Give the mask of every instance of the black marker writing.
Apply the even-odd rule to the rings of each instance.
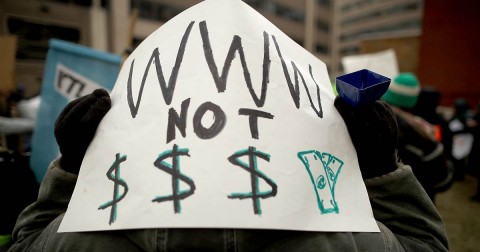
[[[217,89],[218,94],[226,91],[228,75],[233,61],[238,51],[245,82],[253,101],[258,108],[263,107],[266,101],[268,87],[271,62],[270,55],[270,36],[267,32],[263,31],[263,48],[262,81],[260,96],[254,90],[249,69],[247,64],[245,52],[242,44],[242,40],[240,36],[234,35],[228,51],[220,74],[215,61],[212,46],[210,42],[209,33],[206,21],[200,21],[199,26],[205,59]],[[160,85],[164,101],[167,105],[171,104],[177,82],[177,78],[180,70],[188,40],[195,21],[191,21],[183,35],[177,54],[175,63],[168,81],[167,85],[160,60],[160,53],[158,48],[154,49],[148,62],[145,69],[139,89],[136,102],[135,103],[133,98],[132,83],[135,60],[131,61],[129,74],[127,82],[127,100],[132,118],[135,118],[138,112],[147,78],[150,71],[150,66],[154,64],[158,81]],[[312,108],[319,118],[323,118],[323,113],[320,94],[320,89],[313,75],[312,67],[309,63],[310,76],[316,85],[318,108],[315,106],[312,96],[302,73],[294,61],[290,61],[293,71],[293,81],[290,75],[288,67],[275,36],[271,35],[274,42],[277,53],[281,61],[283,71],[290,94],[297,109],[300,108],[300,81],[302,82]],[[180,128],[179,121],[175,121],[176,126]],[[171,132],[169,140],[175,139]]]
[[[298,80],[296,77],[295,82],[295,86],[293,86],[288,70],[286,63],[282,55],[278,44],[276,40],[275,36],[272,35],[273,40],[278,54],[281,60],[282,66],[283,71],[286,78],[287,84],[292,98],[295,104],[296,108],[299,108],[300,104],[300,100],[299,85]],[[294,61],[290,63],[294,66],[295,70],[296,69]]]
[[[257,166],[257,157],[261,158],[267,161],[271,160],[270,159],[270,155],[256,150],[255,147],[250,147],[246,150],[242,150],[237,152],[233,155],[227,159],[233,164],[240,167],[250,173],[251,181],[251,185],[252,191],[248,193],[233,193],[227,197],[233,199],[244,199],[251,198],[253,201],[254,214],[261,215],[262,211],[260,203],[260,198],[263,199],[276,196],[277,192],[277,185],[268,177],[259,170]],[[261,192],[259,189],[259,178],[261,178],[271,187],[270,191]],[[248,165],[239,159],[244,156],[248,156]]]
[[[217,105],[211,102],[205,102],[198,107],[194,114],[193,119],[193,129],[195,133],[199,138],[204,139],[209,139],[213,138],[219,134],[223,129],[226,123],[226,115],[224,111]],[[180,116],[174,108],[170,108],[168,117],[167,134],[167,144],[176,138],[176,133],[175,128],[178,128],[183,137],[186,137],[187,116],[190,102],[190,97],[182,102]],[[213,123],[207,127],[202,124],[202,119],[209,110],[213,115]]]
[[[323,111],[321,103],[320,90],[318,85],[314,78],[311,65],[309,65],[309,71],[310,75],[316,86],[317,96],[317,101],[319,105],[319,109],[317,110],[313,103],[310,93],[304,81],[303,82],[305,88],[307,92],[308,97],[312,108],[316,113],[318,117],[323,118]],[[303,80],[303,76],[302,79]]]
[[[153,199],[152,202],[158,202],[173,201],[174,209],[174,213],[181,213],[181,208],[180,201],[194,194],[196,188],[193,180],[186,176],[180,172],[180,163],[179,156],[190,156],[187,149],[179,149],[177,145],[174,145],[172,150],[164,151],[166,152],[161,153],[157,159],[154,163],[155,167],[171,175],[172,181],[172,195],[164,196],[159,196]],[[181,191],[179,187],[180,184],[180,180],[186,183],[190,188],[189,190],[185,191]],[[172,163],[170,164],[163,161],[168,158],[172,158]]]
[[[273,115],[267,112],[256,110],[243,108],[239,110],[239,115],[245,115],[249,116],[249,122],[250,130],[252,138],[257,139],[259,139],[258,124],[258,117],[266,118],[269,119],[273,119],[274,117]]]
[[[135,118],[137,114],[141,100],[142,95],[147,76],[149,72],[150,66],[154,61],[157,77],[161,87],[164,100],[167,105],[170,105],[172,99],[176,84],[177,78],[184,54],[189,35],[195,21],[191,21],[182,38],[174,66],[167,85],[164,77],[160,61],[160,55],[157,47],[154,49],[151,56],[144,73],[141,84],[136,104],[134,105],[133,101],[132,92],[132,74],[135,60],[132,60],[127,85],[127,97],[128,103],[132,117]]]
[[[318,101],[319,105],[319,109],[317,110],[314,105],[308,88],[307,87],[305,80],[302,74],[294,62],[292,60],[291,62],[294,72],[295,85],[293,85],[288,70],[287,65],[281,53],[280,48],[276,40],[275,36],[271,35],[274,42],[277,52],[282,64],[282,68],[285,76],[290,93],[297,109],[300,107],[300,99],[299,80],[299,76],[302,81],[308,96],[311,106],[316,113],[318,117],[323,118],[323,114],[321,102],[320,97],[320,91],[318,85],[314,79],[313,79],[313,75],[311,65],[309,65],[310,74],[315,83],[316,84]]]
[[[175,125],[179,129],[183,137],[186,137],[186,122],[188,109],[190,102],[190,97],[182,102],[180,116],[178,114],[173,108],[170,108],[168,115],[167,137],[167,143],[175,139]]]
[[[213,53],[209,38],[207,25],[205,21],[199,22],[199,24],[205,57],[211,73],[216,85],[218,92],[224,92],[226,88],[226,83],[228,75],[232,62],[235,57],[235,52],[238,52],[243,70],[245,82],[256,106],[261,108],[264,104],[266,99],[267,87],[269,80],[270,62],[271,62],[269,54],[269,41],[268,34],[263,32],[264,40],[263,76],[261,94],[259,99],[253,88],[249,70],[246,61],[245,55],[242,44],[241,39],[238,35],[233,36],[233,38],[223,66],[221,77],[218,73],[218,69],[213,56]]]
[[[225,125],[226,121],[226,116],[223,110],[217,105],[210,102],[206,102],[199,106],[199,107],[195,113],[193,119],[193,123],[194,131],[199,138],[204,139],[210,139],[216,136],[222,130]],[[214,115],[214,122],[209,128],[205,128],[202,124],[201,120],[207,111],[211,111]]]
[[[81,97],[83,95],[83,91],[86,85],[85,83],[71,75],[61,70],[59,72],[57,83],[57,87],[62,90],[62,85],[66,82],[68,82],[68,87],[66,91],[67,94],[70,94],[77,85],[78,87],[77,92],[76,92],[74,97],[77,98]]]
[[[117,153],[114,162],[107,172],[106,175],[108,179],[114,182],[113,199],[110,201],[100,206],[99,206],[98,210],[102,210],[107,208],[111,206],[111,210],[109,222],[110,226],[116,220],[117,214],[117,203],[121,201],[126,195],[128,191],[128,187],[126,182],[120,178],[120,163],[126,161],[126,155],[120,157],[120,153]],[[123,194],[119,195],[119,186],[123,187]]]

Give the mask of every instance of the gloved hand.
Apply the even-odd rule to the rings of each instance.
[[[334,105],[342,117],[345,122],[354,146],[357,152],[358,159],[361,172],[364,179],[367,179],[386,174],[393,171],[397,168],[397,157],[396,150],[398,135],[398,128],[395,116],[390,107],[384,101],[377,101],[373,104],[354,108],[339,97],[335,98]]]
[[[98,89],[90,94],[77,99],[69,103],[63,110],[56,121],[54,133],[61,153],[60,166],[65,170],[74,174],[78,174],[83,158],[88,147],[93,138],[99,123],[111,107],[111,101],[108,92],[102,89]]]

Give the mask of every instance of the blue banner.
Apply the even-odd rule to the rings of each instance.
[[[103,88],[110,91],[115,83],[120,67],[122,60],[121,56],[119,55],[99,51],[80,45],[52,38],[49,42],[49,50],[47,56],[41,90],[41,103],[38,113],[36,126],[32,138],[32,151],[30,160],[30,164],[38,182],[42,180],[50,162],[59,156],[59,150],[54,135],[54,128],[55,120],[66,105],[71,101],[82,96],[89,94],[98,88]]]

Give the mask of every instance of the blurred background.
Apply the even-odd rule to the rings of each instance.
[[[480,1],[474,0],[296,0],[244,0],[300,45],[326,63],[333,84],[335,77],[347,72],[343,60],[351,56],[371,55],[388,50],[393,51],[398,72],[411,72],[417,77],[422,87],[434,91],[438,96],[435,110],[445,122],[451,121],[458,113],[461,104],[465,128],[474,137],[477,129],[480,95],[480,85],[475,76],[480,69],[480,31]],[[38,182],[29,170],[32,133],[35,126],[37,109],[45,75],[46,62],[50,39],[59,39],[109,54],[125,56],[150,34],[176,15],[200,1],[195,0],[1,0],[0,5],[0,117],[23,119],[9,128],[4,121],[0,121],[0,145],[6,157],[0,159],[2,184],[2,191],[17,188],[23,200],[12,212],[12,217],[28,203],[35,199]],[[471,156],[480,155],[470,146],[469,155],[460,161],[465,171],[452,185],[438,194],[435,203],[445,220],[449,234],[452,251],[477,251],[480,246],[480,202],[470,199],[476,192],[478,171],[477,162],[473,163]],[[11,180],[9,176],[19,176],[29,182],[19,183]],[[14,171],[4,172],[13,167],[23,166]],[[8,234],[8,228],[1,230],[0,234]],[[16,160],[9,163],[4,160]]]
[[[453,105],[453,101],[460,96],[468,99],[472,106],[477,104],[480,93],[480,85],[476,85],[475,72],[480,68],[477,58],[480,54],[478,26],[479,22],[480,4],[473,0],[455,1],[411,0],[276,0],[252,1],[244,1],[253,7],[293,39],[328,65],[330,76],[336,76],[342,73],[341,60],[343,56],[374,52],[393,47],[397,54],[400,71],[415,72],[422,84],[437,87],[442,94],[441,105]],[[15,62],[10,66],[16,74],[8,77],[16,79],[10,85],[22,85],[26,96],[38,94],[43,73],[42,69],[48,48],[48,39],[52,37],[81,44],[96,49],[119,54],[136,45],[176,14],[201,1],[196,0],[44,0],[2,0],[0,4],[0,34],[16,36],[16,46],[8,50],[2,45],[2,54],[15,54]],[[2,88],[7,79],[2,74]],[[7,67],[2,60],[2,69]]]

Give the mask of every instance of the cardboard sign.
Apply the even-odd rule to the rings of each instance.
[[[396,54],[393,49],[390,49],[378,52],[369,54],[356,55],[348,56],[343,57],[341,61],[345,73],[349,73],[357,71],[363,69],[368,69],[371,71],[378,73],[391,79],[394,79],[399,73],[399,69]]]
[[[52,160],[59,156],[58,148],[54,134],[54,128],[55,120],[66,105],[71,101],[92,92],[96,89],[101,87],[108,90],[112,89],[119,71],[121,60],[121,56],[99,51],[80,45],[69,42],[56,39],[49,40],[49,49],[45,66],[41,92],[41,100],[34,132],[32,139],[32,154],[30,159],[30,163],[33,171],[38,182],[42,181],[49,164]]]
[[[2,51],[0,55],[0,95],[7,95],[11,92],[15,90],[16,83],[15,82],[15,69],[17,42],[17,36],[13,35],[2,35],[0,38],[0,47]]]
[[[59,232],[147,228],[234,228],[279,229],[322,231],[378,231],[358,165],[357,157],[344,123],[333,105],[334,98],[325,64],[294,42],[257,12],[241,1],[207,0],[183,12],[154,32],[125,61],[111,95],[112,107],[100,124],[93,141],[87,150],[72,199],[60,228]]]

